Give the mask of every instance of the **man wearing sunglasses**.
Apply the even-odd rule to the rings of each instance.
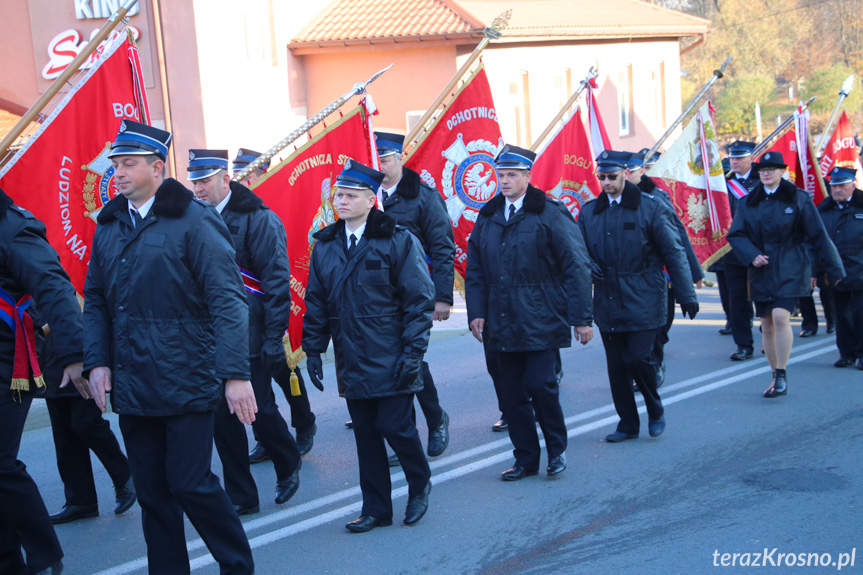
[[[636,382],[645,401],[649,418],[648,430],[651,437],[661,436],[665,428],[664,410],[657,389],[657,365],[653,350],[657,332],[665,323],[668,287],[663,266],[667,271],[684,314],[694,318],[699,309],[684,251],[673,223],[674,214],[666,204],[651,195],[642,193],[628,178],[629,153],[606,150],[596,159],[597,175],[603,190],[599,197],[584,206],[578,221],[591,261],[594,290],[594,315],[605,349],[612,397],[620,419],[616,431],[605,438],[612,443],[638,438],[640,422],[631,381]]]

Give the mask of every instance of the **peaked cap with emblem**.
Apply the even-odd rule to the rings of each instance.
[[[189,180],[194,181],[206,178],[216,174],[220,171],[228,169],[228,150],[193,149],[189,150],[189,164],[188,168],[189,176]]]
[[[244,169],[261,155],[261,153],[250,149],[240,148],[238,151],[236,156],[233,160],[232,171],[237,172]],[[267,172],[270,166],[270,162],[268,159],[257,167]]]
[[[352,159],[348,159],[342,171],[337,178],[336,183],[336,187],[352,189],[377,191],[380,187],[385,175],[378,171],[368,167]]]
[[[849,183],[855,181],[856,169],[852,168],[842,167],[836,167],[833,168],[829,174],[830,178],[830,185],[840,185]]]
[[[536,153],[526,149],[510,145],[504,145],[494,160],[495,168],[500,169],[531,170],[536,158]]]
[[[157,155],[161,160],[166,160],[172,137],[171,133],[152,126],[125,119],[121,123],[115,140],[108,155],[109,158],[122,155]]]
[[[596,157],[596,171],[600,173],[613,173],[627,168],[631,154],[628,152],[605,150]]]
[[[644,159],[643,164],[645,169],[652,167],[656,162],[662,154],[658,151],[648,158],[647,153],[651,150],[648,148],[644,148],[639,152]]]
[[[738,140],[728,145],[728,157],[733,158],[739,158],[751,156],[756,148],[756,144],[752,142],[742,141]]]
[[[756,170],[773,168],[778,169],[785,169],[787,166],[781,153],[773,151],[769,151],[762,155],[758,163],[753,163],[752,169]]]
[[[406,136],[392,133],[382,132],[376,131],[374,134],[379,157],[384,157],[395,154],[400,154],[403,150],[403,143]]]

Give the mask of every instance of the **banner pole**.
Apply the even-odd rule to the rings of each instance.
[[[833,130],[833,125],[837,118],[845,99],[849,94],[853,88],[855,75],[851,74],[844,82],[840,90],[838,99],[829,119],[826,125],[816,148],[817,153],[815,157],[820,157],[823,153],[825,147]]]
[[[587,87],[590,80],[597,77],[597,73],[595,67],[591,67],[586,78],[581,81],[577,90],[562,107],[557,114],[547,126],[540,136],[534,142],[529,149],[532,151],[536,151],[545,139],[552,131],[556,125],[573,106]]]
[[[126,0],[108,19],[93,38],[42,95],[28,110],[0,142],[0,153],[6,153],[31,122],[38,116],[45,107],[64,87],[70,78],[79,71],[81,66],[96,50],[112,31],[125,17],[129,10],[137,4],[139,0]]]

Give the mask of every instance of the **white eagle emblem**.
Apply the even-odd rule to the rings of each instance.
[[[498,191],[498,178],[493,164],[494,158],[503,146],[502,140],[495,144],[485,140],[475,140],[465,145],[461,132],[456,139],[442,154],[447,161],[442,172],[441,185],[450,219],[454,227],[458,226],[462,217],[475,222],[479,211]]]
[[[689,221],[687,225],[696,233],[705,230],[705,223],[709,217],[709,208],[706,202],[706,198],[700,198],[695,194],[691,194],[687,201],[687,213]]]

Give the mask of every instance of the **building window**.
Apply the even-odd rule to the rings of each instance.
[[[619,72],[618,81],[618,102],[619,136],[628,136],[633,135],[634,131],[631,125],[631,121],[633,114],[632,79],[632,65],[630,64],[623,70]]]
[[[527,147],[531,145],[530,112],[529,85],[529,79],[528,72],[523,70],[513,80],[510,84],[509,92],[513,115],[517,145],[521,147]]]
[[[665,63],[660,61],[659,68],[660,103],[661,113],[661,126],[663,130],[667,129],[666,102],[666,82]]]

